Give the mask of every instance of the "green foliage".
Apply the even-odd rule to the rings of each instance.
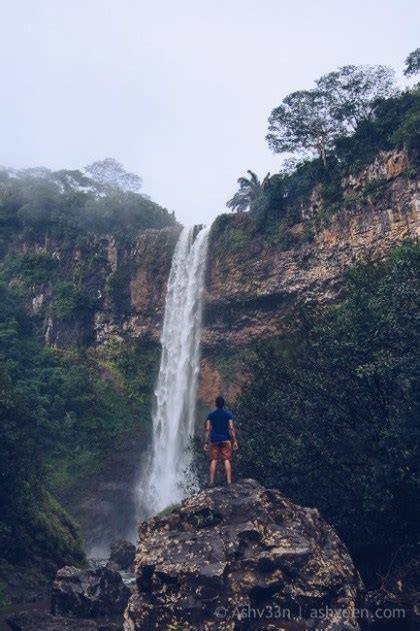
[[[345,131],[355,131],[362,121],[368,120],[372,117],[377,100],[395,96],[398,92],[395,85],[395,75],[394,71],[382,65],[373,66],[365,65],[356,66],[352,65],[347,65],[325,75],[316,81],[317,89],[323,94],[332,117],[337,121],[341,122]]]
[[[268,201],[268,189],[270,185],[270,174],[268,173],[262,182],[259,179],[254,172],[248,169],[249,178],[244,177],[238,178],[239,189],[231,199],[225,205],[233,211],[239,212],[243,212],[249,209],[256,212],[262,212],[266,206]]]
[[[157,228],[176,224],[174,215],[158,205],[145,196],[137,192],[141,182],[141,178],[124,170],[120,164],[110,158],[87,167],[90,177],[78,171],[64,171],[52,172],[47,169],[37,169],[17,171],[7,170],[0,171],[0,251],[7,252],[9,245],[20,239],[39,242],[41,238],[55,237],[66,243],[74,243],[84,235],[93,232],[97,234],[111,234],[121,239],[128,238],[147,228]]]
[[[419,457],[418,453],[420,406],[419,392],[420,322],[420,246],[409,243],[394,251],[386,263],[360,265],[349,272],[346,301],[319,316],[303,313],[298,330],[287,339],[270,342],[256,351],[253,361],[245,367],[253,376],[240,397],[235,410],[240,430],[240,449],[237,476],[256,478],[269,487],[278,487],[298,503],[319,507],[327,520],[336,526],[363,569],[384,567],[400,546],[414,546],[420,533],[416,508],[420,500]]]
[[[298,91],[285,97],[281,105],[274,109],[269,118],[269,133],[266,138],[272,150],[277,153],[292,152],[315,154],[320,158],[325,167],[327,163],[327,154],[333,147],[336,140],[354,130],[362,122],[371,118],[376,99],[389,97],[395,94],[393,72],[383,66],[345,66],[318,79],[314,89]]]
[[[19,295],[0,284],[0,363],[7,378],[14,383],[15,392],[32,412],[35,422],[31,434],[20,420],[23,435],[32,436],[34,455],[30,457],[36,462],[35,454],[42,450],[49,486],[57,493],[96,471],[101,461],[119,435],[143,427],[145,438],[149,429],[150,403],[159,360],[159,346],[154,343],[140,345],[137,341],[112,344],[98,351],[79,349],[56,350],[44,348],[39,341],[30,318],[25,314]],[[75,303],[69,302],[72,310]]]
[[[42,252],[31,252],[23,254],[6,257],[6,260],[2,261],[3,272],[6,271],[5,278],[10,281],[14,277],[18,279],[26,287],[33,285],[50,282],[55,279],[57,273],[58,263],[57,259],[53,258],[50,253]]]
[[[250,204],[251,214],[256,215],[258,231],[273,236],[283,234],[284,239],[288,240],[286,227],[302,219],[302,209],[307,203],[316,186],[320,187],[324,207],[322,212],[324,220],[342,208],[352,208],[355,202],[362,202],[368,198],[373,202],[380,197],[383,182],[369,184],[361,197],[354,200],[343,198],[342,179],[350,174],[356,174],[373,161],[379,152],[404,147],[412,153],[413,164],[412,169],[416,168],[416,153],[420,146],[420,91],[417,86],[398,95],[387,98],[375,98],[369,105],[369,115],[361,117],[353,132],[334,136],[334,142],[328,145],[329,151],[325,154],[324,159],[307,159],[300,162],[288,161],[281,172],[264,180],[264,203],[259,206],[258,211]]]
[[[357,173],[374,159],[379,151],[392,150],[399,140],[392,137],[403,123],[405,117],[420,111],[420,90],[414,89],[403,92],[400,96],[387,99],[380,99],[375,104],[373,115],[370,120],[361,122],[353,135],[346,138],[345,137],[338,139],[335,145],[335,154],[347,171]]]
[[[409,111],[406,115],[398,128],[394,133],[391,138],[392,143],[399,147],[404,146],[411,151],[420,149],[420,111]]]
[[[171,504],[156,515],[158,517],[162,518],[167,516],[173,512],[179,509],[181,505],[180,503],[175,503]]]
[[[327,106],[324,94],[318,90],[301,90],[293,93],[285,97],[281,105],[274,109],[269,118],[269,133],[267,139],[269,146],[275,153],[296,152],[309,154],[316,153],[325,165],[327,152],[333,145],[335,138],[344,131],[342,124],[332,116]]]
[[[408,77],[414,76],[420,73],[420,48],[417,48],[408,55],[405,61],[406,66],[404,71],[404,75]]]
[[[0,459],[0,542],[1,558],[9,563],[21,566],[37,566],[44,574],[51,576],[61,564],[82,562],[84,558],[79,534],[75,525],[70,518],[45,490],[45,478],[38,444],[35,419],[25,406],[11,384],[9,376],[3,371],[0,375],[0,416],[1,424]]]
[[[281,227],[302,220],[301,210],[316,186],[320,185],[326,211],[331,214],[348,205],[342,194],[341,179],[350,174],[356,174],[374,160],[380,151],[404,147],[414,155],[420,146],[419,116],[420,108],[420,91],[418,85],[399,93],[394,84],[394,73],[384,66],[353,66],[349,65],[323,76],[316,81],[315,89],[299,91],[286,96],[281,105],[274,109],[269,118],[268,144],[275,153],[296,153],[302,160],[289,159],[285,161],[283,169],[273,176],[267,175],[261,183],[255,173],[248,171],[250,178],[239,178],[240,189],[228,203],[228,207],[240,211],[248,209],[258,217],[258,227],[268,233],[281,232]],[[412,75],[416,66],[418,54],[416,49],[407,60]]]
[[[96,297],[91,295],[84,288],[76,287],[73,283],[65,281],[60,281],[55,287],[55,295],[54,300],[51,306],[50,312],[53,317],[64,320],[70,319],[79,313],[84,314],[88,313],[93,310],[97,302]]]

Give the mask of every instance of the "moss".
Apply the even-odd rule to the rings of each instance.
[[[174,512],[180,508],[182,504],[178,503],[175,503],[171,504],[167,507],[157,514],[157,517],[163,518]]]
[[[82,354],[75,349],[60,352],[62,359],[69,368],[67,378],[72,393],[76,387],[79,392],[81,382],[85,384],[85,392],[80,392],[77,396],[77,407],[72,418],[68,411],[64,422],[69,426],[62,428],[63,435],[55,449],[47,453],[48,475],[49,485],[52,491],[61,497],[84,480],[97,474],[106,456],[119,440],[127,434],[142,434],[146,440],[151,430],[151,419],[150,410],[153,393],[153,388],[157,375],[160,357],[160,346],[152,341],[127,340],[123,341],[113,340],[98,349],[92,349]]]
[[[61,495],[62,493],[89,478],[97,473],[103,458],[103,454],[99,451],[91,451],[87,448],[77,453],[71,453],[58,456],[54,458],[50,458],[48,462],[48,475],[49,487],[55,493]]]
[[[49,493],[45,493],[40,509],[36,514],[33,521],[34,532],[33,547],[33,560],[38,561],[44,572],[52,575],[60,565],[79,564],[86,562],[78,527],[68,514]]]
[[[215,350],[207,357],[208,362],[219,372],[226,385],[230,385],[237,377],[243,367],[248,361],[250,354],[253,354],[254,345],[242,346],[238,348],[231,348],[228,350],[221,349]]]

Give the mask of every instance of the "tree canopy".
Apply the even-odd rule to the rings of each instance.
[[[147,228],[160,228],[176,223],[175,216],[144,195],[137,192],[141,184],[141,178],[125,171],[121,165],[113,159],[108,158],[103,161],[94,163],[85,169],[89,175],[77,170],[61,170],[55,172],[45,168],[29,169],[24,170],[0,169],[0,219],[1,237],[5,243],[22,236],[27,239],[36,238],[46,233],[62,238],[78,238],[81,234],[90,232],[112,234],[116,236],[133,235]]]
[[[106,190],[108,188],[115,189],[119,189],[125,192],[138,192],[142,187],[143,182],[141,177],[124,169],[123,165],[114,159],[108,157],[101,161],[97,161],[85,167],[85,170],[94,182]]]
[[[420,73],[420,48],[417,48],[408,55],[405,61],[405,66],[404,75],[408,77],[414,76]]]
[[[376,99],[391,97],[397,93],[393,71],[384,66],[361,66],[347,65],[316,80],[314,89],[298,91],[286,96],[278,107],[273,110],[269,118],[269,131],[267,138],[270,147],[276,154],[285,152],[316,155],[320,158],[325,166],[327,154],[339,137],[351,133],[362,121],[371,118]]]
[[[261,345],[245,368],[251,378],[239,398],[235,411],[240,422],[239,476],[256,478],[265,485],[279,488],[299,503],[319,507],[327,519],[336,526],[358,560],[367,566],[370,560],[377,566],[386,565],[401,545],[415,547],[419,534],[417,508],[420,498],[419,460],[420,419],[420,320],[420,246],[409,242],[393,252],[386,263],[359,265],[350,271],[347,280],[347,296],[344,302],[322,314],[302,312],[296,321],[300,323],[293,335]]]
[[[258,206],[261,210],[265,203],[267,191],[270,185],[270,174],[269,172],[261,182],[257,175],[249,169],[248,171],[249,177],[241,177],[238,179],[239,189],[235,194],[232,199],[227,202],[226,206],[233,211],[240,212],[246,211],[248,209],[256,210]]]

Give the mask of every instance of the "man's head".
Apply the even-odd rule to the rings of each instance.
[[[218,409],[222,409],[224,407],[225,403],[225,401],[223,397],[222,396],[218,396],[215,401],[216,406]]]

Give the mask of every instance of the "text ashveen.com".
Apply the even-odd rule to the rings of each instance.
[[[254,607],[250,605],[236,605],[232,609],[222,606],[216,608],[214,612],[215,617],[221,620],[259,620],[267,620],[271,619],[296,621],[304,619],[311,619],[338,618],[344,620],[355,620],[359,619],[372,620],[387,620],[404,619],[406,615],[406,611],[401,608],[378,608],[373,610],[365,608],[350,608],[352,609],[325,607],[321,608],[305,609],[305,611],[300,607],[293,610],[276,605],[267,605],[260,607]]]

